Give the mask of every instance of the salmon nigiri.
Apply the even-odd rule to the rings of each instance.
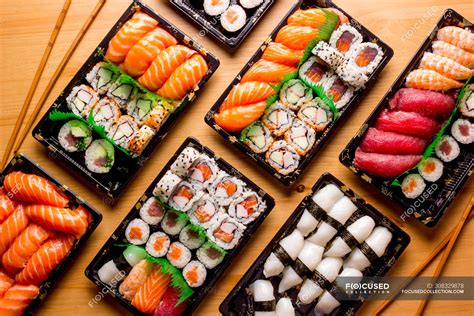
[[[20,235],[23,230],[27,227],[28,223],[28,217],[26,216],[22,206],[18,206],[14,212],[0,225],[0,255],[1,257],[10,246],[10,244],[14,241],[16,237]]]
[[[303,56],[303,50],[294,50],[289,48],[284,45],[279,43],[272,42],[269,43],[262,56],[262,59],[269,61],[278,63],[289,66],[294,67],[298,66],[300,60]]]
[[[123,64],[123,69],[129,74],[134,77],[137,77],[142,75],[162,50],[172,45],[177,44],[177,40],[169,33],[165,30],[159,27],[158,27],[146,35],[133,46],[128,53]]]
[[[406,86],[409,88],[413,88],[430,90],[437,91],[445,91],[451,89],[460,88],[464,85],[462,83],[452,79],[446,77],[432,70],[420,69],[416,69],[408,74],[406,81]]]
[[[446,77],[456,80],[463,80],[468,78],[473,75],[474,75],[474,71],[448,58],[431,53],[425,52],[421,60],[420,64],[420,68],[433,70]]]
[[[78,237],[82,236],[87,229],[89,223],[87,211],[80,207],[74,210],[43,205],[29,205],[25,207],[25,212],[32,221],[51,229],[74,235]]]
[[[40,226],[31,223],[15,240],[9,249],[3,254],[2,261],[5,270],[11,273],[15,273],[22,269],[26,266],[28,260],[39,248],[46,240],[49,236],[49,232]]]
[[[140,288],[134,297],[131,303],[134,306],[142,313],[151,314],[158,305],[162,299],[163,295],[169,286],[171,278],[169,274],[162,273],[156,266],[145,282]]]
[[[3,298],[4,295],[7,290],[14,284],[14,280],[12,279],[6,274],[0,271],[0,298]]]
[[[432,50],[434,54],[442,56],[449,58],[462,65],[470,69],[474,68],[474,54],[463,50],[454,45],[441,41],[434,41],[432,44]]]
[[[245,105],[256,103],[261,101],[265,101],[267,98],[275,93],[275,91],[269,84],[265,82],[249,81],[250,82],[241,83],[234,86],[230,92],[228,96],[220,108],[220,112],[233,107]]]
[[[158,95],[168,99],[177,101],[183,99],[188,92],[190,90],[197,84],[198,84],[208,71],[208,66],[205,60],[200,54],[196,54],[181,65],[175,70],[161,88],[157,92]]]
[[[39,293],[39,287],[32,285],[20,285],[16,284],[9,289],[5,294],[4,298],[0,300],[0,315],[8,316],[9,315],[21,315],[26,308],[36,297]]]
[[[18,283],[27,285],[29,284],[38,285],[47,279],[50,272],[68,255],[74,244],[75,239],[73,236],[59,235],[58,236],[45,242],[33,256],[32,256],[23,270],[15,276],[15,279]]]
[[[451,44],[469,52],[474,53],[474,35],[471,31],[455,26],[447,26],[438,30],[437,35],[437,39]]]
[[[1,223],[14,211],[16,206],[14,201],[11,200],[3,189],[0,189],[0,223]]]
[[[329,15],[334,14],[331,12],[330,14],[327,10],[323,10],[319,8],[311,8],[313,9],[302,10],[300,9],[294,12],[288,19],[288,25],[303,26],[308,26],[314,28],[318,28],[324,25],[327,21]]]
[[[298,50],[303,50],[312,40],[316,39],[319,33],[319,30],[308,26],[303,26],[287,25],[281,28],[276,37],[274,42],[280,43],[286,46],[291,49]]]
[[[296,68],[283,65],[273,62],[260,59],[253,65],[249,69],[242,78],[241,83],[252,81],[270,82],[270,83],[282,81],[283,77],[287,74],[294,72]]]
[[[166,81],[171,75],[175,69],[197,52],[183,45],[173,45],[159,53],[148,69],[145,72],[138,80],[143,86],[152,91],[158,90]]]
[[[111,40],[110,40],[106,54],[106,58],[112,62],[119,64],[123,62],[126,56],[132,47],[143,37],[149,32],[153,30],[158,24],[158,22],[146,14],[141,12],[137,12],[122,26]]]
[[[7,175],[4,180],[5,191],[14,199],[30,203],[43,204],[60,207],[65,207],[69,202],[68,198],[61,193],[54,184],[40,176],[15,171]]]
[[[237,106],[223,111],[214,115],[215,122],[222,128],[227,131],[232,132],[240,131],[260,118],[264,111],[266,107],[266,101],[262,101],[254,104],[242,106]]]
[[[128,275],[120,285],[119,288],[119,292],[123,297],[129,301],[131,301],[140,288],[145,282],[147,278],[151,271],[152,265],[148,260],[144,259],[134,266]]]

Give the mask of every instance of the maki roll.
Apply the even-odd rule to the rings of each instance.
[[[243,28],[246,22],[247,18],[246,12],[243,8],[238,5],[230,5],[220,17],[222,27],[228,32],[232,33],[237,31]]]
[[[402,191],[405,196],[410,199],[414,199],[421,195],[421,194],[424,190],[426,186],[426,185],[422,177],[418,174],[411,174],[407,176],[406,176],[402,183],[401,188]]]
[[[280,91],[280,102],[292,110],[297,110],[305,103],[313,98],[313,94],[311,89],[304,84],[301,80],[297,79],[292,79],[285,83],[282,87]]]
[[[343,63],[345,59],[343,54],[339,51],[336,49],[332,47],[327,43],[323,41],[321,41],[313,48],[312,53],[316,56],[331,68],[334,69],[338,68],[339,65]]]
[[[472,118],[474,117],[474,84],[469,84],[465,87],[464,92],[464,94],[459,104],[459,109],[461,113],[465,116]]]
[[[170,196],[176,187],[182,180],[180,177],[174,174],[170,171],[167,171],[164,176],[160,179],[153,191],[153,195],[154,195],[164,202],[167,202]]]
[[[184,212],[186,212],[191,209],[195,202],[201,198],[204,193],[195,189],[189,182],[183,181],[177,185],[175,189],[169,198],[168,204],[175,209]]]
[[[259,6],[263,3],[264,0],[240,0],[239,2],[242,7],[246,9],[253,9]]]
[[[261,121],[257,121],[252,124],[244,129],[241,134],[240,138],[242,142],[248,146],[253,152],[258,153],[263,153],[268,150],[268,149],[274,141],[270,131]]]
[[[442,176],[444,167],[442,162],[438,159],[433,157],[429,157],[428,159],[422,160],[418,166],[418,171],[421,176],[427,181],[430,182],[434,182],[438,181],[441,177]]]
[[[207,187],[215,181],[217,174],[219,170],[214,160],[204,156],[202,156],[194,161],[189,169],[188,173],[188,177],[191,184],[197,188]]]
[[[246,184],[242,181],[236,178],[229,175],[225,171],[220,171],[217,179],[213,186],[209,190],[211,194],[214,199],[219,205],[226,206],[230,204],[235,198],[240,196]]]
[[[297,115],[299,119],[313,128],[317,132],[321,132],[325,130],[327,126],[331,123],[333,116],[332,112],[328,110],[325,103],[319,98],[315,98],[310,102],[307,103],[302,106]]]
[[[178,242],[174,242],[169,246],[169,250],[167,254],[167,258],[170,263],[174,266],[178,268],[183,268],[188,264],[191,259],[191,251],[187,248],[182,243]]]
[[[196,159],[200,157],[200,155],[199,151],[192,147],[186,147],[179,155],[176,159],[174,163],[171,165],[170,170],[174,173],[180,176],[186,176],[188,172],[188,170]]]
[[[328,78],[329,74],[327,66],[320,63],[316,57],[311,57],[304,63],[303,63],[299,70],[299,77],[305,81],[314,84],[323,84],[327,78]]]
[[[230,0],[204,0],[203,2],[203,6],[205,13],[211,16],[216,16],[220,15],[226,11],[230,4]]]
[[[67,104],[69,109],[75,114],[79,116],[87,117],[90,111],[93,107],[99,100],[99,96],[95,90],[88,86],[83,84],[79,86],[74,87],[71,92],[66,99]]]
[[[128,115],[123,115],[110,129],[109,134],[108,132],[108,137],[114,141],[116,145],[120,146],[128,150],[128,143],[132,138],[134,134],[138,131],[138,125],[132,117]]]
[[[295,116],[293,112],[285,106],[278,102],[276,102],[269,107],[269,108],[265,110],[262,120],[263,124],[271,131],[274,136],[280,136],[284,134],[291,126],[293,122]]]
[[[233,201],[230,205],[228,209],[228,213],[231,217],[235,219],[241,223],[246,225],[250,223],[256,219],[261,213],[265,208],[265,204],[261,200],[259,196],[254,192],[246,192],[240,197]]]
[[[129,271],[141,261],[146,258],[147,252],[143,249],[137,246],[132,245],[127,247],[123,253],[118,257],[111,260],[107,262],[97,271],[97,275],[100,280],[105,283],[111,286],[116,286],[125,276]]]
[[[121,109],[126,109],[128,103],[134,98],[136,94],[138,89],[134,79],[127,75],[121,74],[117,79],[110,87],[108,91],[107,96],[114,100],[118,104]]]
[[[127,147],[130,152],[133,156],[137,157],[141,155],[143,151],[150,142],[155,135],[155,130],[150,127],[146,125],[143,125],[139,130],[135,132],[129,141]]]
[[[337,109],[340,109],[347,105],[352,97],[354,92],[352,87],[348,86],[343,80],[338,77],[334,75],[330,78],[329,78],[325,84],[325,90],[328,96],[332,98]]]
[[[206,193],[194,206],[192,210],[189,215],[191,222],[202,227],[207,228],[214,224],[218,217],[219,213],[219,207],[213,199]]]
[[[111,85],[116,79],[120,74],[120,70],[117,66],[112,63],[108,62],[98,62],[93,68],[86,76],[86,80],[89,82],[93,89],[99,93],[99,95],[103,95],[107,93],[108,90]]]
[[[152,256],[157,258],[165,256],[168,252],[170,245],[170,239],[168,235],[162,232],[156,232],[152,234],[151,234],[146,244],[146,251]]]
[[[360,68],[356,67],[352,64],[347,61],[340,65],[335,71],[338,76],[345,82],[355,88],[356,91],[364,87],[367,82],[368,82],[369,78]]]
[[[148,224],[144,221],[141,219],[137,218],[130,221],[130,222],[127,226],[125,232],[125,236],[128,242],[135,245],[141,245],[146,243],[148,239],[150,233],[150,229]]]
[[[295,119],[291,128],[286,132],[284,136],[285,140],[299,155],[304,156],[310,151],[314,144],[316,139],[316,132],[311,127],[300,120],[299,119]]]
[[[266,155],[266,159],[269,164],[273,168],[279,173],[283,175],[287,175],[293,172],[298,168],[300,160],[300,156],[286,141],[281,140],[273,143],[269,150],[267,151]]]
[[[157,225],[162,220],[164,216],[166,211],[164,205],[155,197],[150,197],[143,205],[140,209],[139,214],[141,219],[150,225]]]
[[[180,212],[173,210],[168,210],[168,211],[163,219],[161,223],[161,226],[164,232],[171,236],[178,235],[183,228],[185,227],[188,221],[188,218],[185,213]]]
[[[78,120],[71,120],[63,125],[60,130],[58,136],[58,140],[61,145],[66,151],[71,152],[84,151],[89,146],[92,141],[92,131],[88,125]]]
[[[121,111],[117,104],[111,99],[107,97],[102,97],[99,101],[92,109],[92,116],[96,124],[100,126],[104,127],[105,131],[108,133],[113,125],[117,123],[121,116]]]
[[[207,242],[198,249],[196,253],[197,257],[202,264],[208,269],[213,269],[221,263],[224,259],[226,252],[215,244],[211,242]]]
[[[358,45],[354,50],[351,56],[349,64],[353,65],[357,69],[361,69],[365,74],[369,74],[373,73],[382,60],[384,54],[381,48],[377,44],[371,43],[366,42]]]
[[[139,124],[143,124],[143,120],[152,110],[154,108],[158,105],[158,96],[150,92],[139,92],[134,95],[132,99],[127,105],[127,113],[135,119]]]
[[[454,138],[448,135],[444,135],[437,143],[435,147],[435,152],[438,157],[444,162],[448,162],[452,161],[458,157],[460,153],[460,148],[458,144]]]
[[[196,260],[192,260],[194,261],[189,262],[184,268],[182,272],[184,278],[186,282],[190,287],[194,288],[202,286],[207,276],[207,271],[204,265],[200,262]]]
[[[472,124],[469,120],[463,119],[457,119],[453,124],[451,128],[451,133],[452,135],[459,143],[464,144],[470,144],[474,142],[474,124]]]
[[[142,123],[152,128],[157,132],[164,123],[168,117],[169,116],[169,112],[163,106],[159,105],[158,105],[150,111],[143,119]]]
[[[226,214],[221,214],[215,224],[210,227],[207,232],[209,239],[225,250],[232,249],[237,245],[245,230],[245,226],[235,220]]]
[[[358,45],[362,43],[363,39],[362,35],[353,27],[349,24],[342,24],[333,32],[329,41],[330,45],[345,56],[350,56]]]
[[[114,165],[115,159],[115,154],[113,145],[105,139],[99,139],[92,142],[85,152],[85,163],[87,168],[91,171],[95,173],[108,173]]]
[[[206,239],[206,235],[205,232],[200,226],[192,224],[189,224],[180,232],[179,237],[179,241],[189,249],[193,250],[198,248],[202,246]]]

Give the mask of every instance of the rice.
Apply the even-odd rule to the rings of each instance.
[[[158,131],[164,123],[169,116],[169,112],[163,106],[159,105],[158,105],[149,112],[143,119],[143,124],[144,124],[152,128],[156,131]]]
[[[300,161],[300,157],[298,153],[284,140],[280,140],[273,143],[269,150],[267,151],[266,155],[266,159],[269,164],[273,168],[279,173],[283,175],[287,175],[293,172],[298,168]]]
[[[297,115],[299,119],[313,128],[317,132],[321,132],[325,130],[327,126],[331,123],[333,115],[332,112],[327,109],[326,104],[320,98],[316,98],[302,106],[300,110]]]
[[[324,83],[331,74],[331,70],[328,70],[327,66],[319,62],[317,57],[313,56],[300,66],[299,73],[299,77],[306,82],[314,84],[323,85]]]
[[[111,99],[107,97],[102,97],[99,101],[92,109],[92,113],[94,121],[97,125],[104,127],[105,131],[108,133],[113,125],[117,123],[121,116],[121,111],[117,104]]]
[[[264,0],[239,0],[240,4],[243,8],[250,9],[256,8],[256,7],[261,5],[262,4]]]
[[[195,203],[190,213],[189,212],[189,217],[191,222],[204,228],[208,228],[215,223],[218,217],[221,210],[219,206],[217,205],[216,201],[207,194],[204,194],[201,198],[197,203]]]
[[[170,263],[174,266],[178,268],[183,268],[188,264],[191,259],[191,251],[185,246],[182,243],[178,242],[174,242],[169,246],[169,250],[167,254],[167,258]]]
[[[337,109],[340,109],[347,105],[353,96],[354,92],[353,88],[345,84],[338,76],[334,75],[328,79],[325,83],[324,87],[326,94],[330,97],[334,98],[333,90],[339,93],[343,92],[337,89],[342,88],[346,89],[339,100],[334,100],[334,103]]]
[[[265,204],[261,199],[255,192],[251,191],[246,191],[243,195],[232,202],[229,206],[228,210],[228,214],[233,218],[245,225],[249,224],[257,218],[262,212],[265,208]]]
[[[165,256],[168,252],[170,245],[170,239],[168,235],[162,232],[154,232],[149,238],[146,244],[146,251],[152,256],[157,258]]]
[[[126,149],[128,148],[128,143],[132,138],[134,134],[138,131],[138,125],[135,121],[134,118],[128,115],[124,115],[119,118],[116,124],[111,127],[107,136],[114,141],[117,145],[122,147]]]
[[[171,171],[180,176],[184,176],[187,175],[188,171],[192,164],[196,159],[200,157],[200,153],[195,148],[191,147],[186,147],[179,155],[171,166],[170,169]]]
[[[169,198],[168,203],[170,206],[179,211],[186,212],[192,208],[195,202],[196,202],[203,196],[204,192],[196,190],[189,182],[183,181],[177,185]],[[191,194],[191,198],[187,197]]]
[[[183,276],[187,283],[190,287],[194,288],[202,286],[207,276],[207,271],[203,264],[196,260],[192,260],[194,261],[189,262],[184,268],[182,272]]]
[[[361,43],[362,43],[363,39],[362,35],[353,27],[348,23],[346,23],[341,25],[333,32],[329,41],[330,46],[336,49],[340,52],[346,56],[350,56],[353,52],[355,48]],[[338,42],[341,38],[341,36],[345,36],[350,34],[351,39],[349,45],[349,49],[346,51],[342,51],[338,49]]]
[[[137,218],[130,221],[130,222],[127,226],[125,233],[126,239],[132,244],[136,245],[140,245],[145,244],[148,239],[150,233],[150,229],[148,224],[141,219]]]
[[[247,18],[246,13],[244,9],[238,5],[231,5],[221,16],[221,24],[224,29],[229,32],[235,32],[239,30],[244,27]]]
[[[253,152],[258,153],[265,153],[274,141],[270,131],[261,121],[257,121],[245,128],[241,133],[240,139],[244,141],[242,142],[247,145]]]
[[[426,186],[426,185],[422,177],[418,174],[411,174],[407,176],[406,176],[402,183],[401,188],[402,191],[405,196],[410,199],[414,199],[421,195],[421,194],[424,190]]]
[[[472,118],[474,117],[474,84],[470,83],[472,84],[467,85],[464,91],[464,95],[459,104],[459,108],[462,114],[465,116]]]
[[[298,119],[295,119],[291,128],[286,132],[284,136],[285,140],[299,155],[303,156],[307,154],[312,148],[316,140],[316,133],[313,128]]]
[[[188,174],[189,181],[195,188],[200,189],[204,187],[207,187],[213,183],[217,177],[219,170],[218,166],[214,160],[206,156],[202,156],[194,161],[189,169]]]
[[[175,188],[182,180],[180,177],[174,174],[170,171],[168,170],[165,174],[159,181],[153,191],[153,195],[154,195],[164,202],[167,202],[171,194]]]
[[[231,0],[221,0],[216,4],[216,0],[204,0],[203,5],[206,14],[213,16],[217,16],[225,12],[225,10],[229,7],[230,1]]]
[[[356,68],[361,69],[364,73],[368,75],[374,72],[374,71],[383,59],[384,54],[381,48],[377,44],[368,42],[365,42],[358,45],[354,50],[350,57],[349,63]],[[359,65],[358,61],[360,58],[360,56],[363,56],[367,50],[376,51],[376,55],[368,64],[363,66]]]
[[[271,131],[274,136],[280,136],[284,134],[292,125],[295,116],[293,112],[285,106],[279,102],[275,102],[275,103],[265,110],[262,120],[263,124]]]
[[[157,198],[153,197],[150,197],[143,205],[140,209],[139,214],[142,220],[143,219],[147,224],[152,225],[157,225],[163,218],[165,214],[165,209],[163,205],[159,202]]]
[[[150,127],[144,124],[139,130],[134,133],[128,142],[127,148],[134,157],[140,156],[151,141],[155,135],[155,131]]]
[[[344,61],[344,55],[324,41],[321,41],[313,48],[312,53],[326,63],[330,68],[335,69]]]
[[[458,144],[454,138],[448,135],[444,135],[435,146],[435,152],[439,159],[440,158],[443,162],[448,162],[452,161],[458,157],[460,153],[460,148]]]
[[[282,87],[280,91],[280,100],[282,104],[295,111],[299,109],[303,104],[311,100],[313,97],[312,89],[306,86],[301,80],[297,79],[293,79],[286,82]]]
[[[420,174],[426,181],[431,182],[435,182],[439,180],[443,173],[443,169],[444,167],[442,162],[438,159],[433,157],[430,157],[420,163],[418,167],[418,171]]]
[[[93,68],[86,76],[86,80],[89,82],[93,89],[97,91],[101,95],[106,94],[111,85],[116,79],[120,72],[117,66],[113,65],[112,63],[104,62],[98,62]]]

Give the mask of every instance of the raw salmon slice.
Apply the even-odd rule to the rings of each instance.
[[[311,8],[313,9],[302,10],[300,9],[294,12],[288,19],[287,23],[288,25],[303,26],[308,26],[314,28],[318,28],[322,26],[327,22],[327,18],[328,12],[323,10],[319,8]]]
[[[0,256],[2,256],[9,247],[16,237],[20,235],[23,230],[27,227],[29,221],[26,215],[22,206],[18,206],[14,212],[0,225]]]
[[[253,65],[250,68],[245,74],[240,82],[243,83],[253,81],[257,81],[270,83],[282,81],[284,76],[287,74],[294,72],[296,68],[269,61],[264,60],[260,59]]]
[[[14,280],[8,276],[8,275],[3,272],[0,271],[0,298],[3,298],[4,295],[7,290],[14,284]]]
[[[299,62],[303,56],[303,50],[295,50],[291,49],[280,43],[273,42],[269,43],[262,56],[262,59],[273,62],[278,63],[289,66],[294,67],[298,66]]]
[[[171,278],[169,274],[162,273],[156,266],[145,282],[140,288],[134,297],[131,303],[134,306],[140,311],[147,314],[151,314],[158,305],[162,299],[163,295],[169,286]]]
[[[240,131],[257,120],[261,117],[266,107],[266,102],[262,101],[251,105],[241,106],[234,107],[215,114],[214,117],[216,124],[222,128],[227,131],[232,132]]]
[[[233,87],[228,96],[220,108],[220,112],[236,106],[241,106],[256,103],[265,100],[276,92],[275,91],[270,85],[271,84],[265,82],[249,81],[250,82],[240,83]]]
[[[287,25],[280,29],[275,39],[275,42],[280,43],[291,49],[296,50],[302,50],[306,48],[311,41],[317,38],[319,34],[319,30],[313,27],[305,26]]]
[[[10,199],[6,193],[3,189],[0,189],[0,223],[1,223],[14,211],[16,207],[16,203]]]

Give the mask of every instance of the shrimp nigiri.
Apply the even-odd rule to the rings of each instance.
[[[303,50],[294,50],[289,48],[284,45],[279,43],[272,42],[269,43],[262,56],[262,59],[273,62],[282,64],[288,66],[294,67],[298,66],[300,60],[303,56]]]
[[[408,74],[406,81],[406,86],[409,88],[413,88],[429,90],[438,91],[445,91],[451,89],[460,88],[464,85],[462,83],[452,79],[446,77],[432,70],[420,69],[416,69]]]
[[[434,41],[432,44],[432,50],[434,54],[449,58],[462,65],[473,70],[474,66],[474,54],[463,50],[454,45],[441,41]]]
[[[262,101],[257,103],[243,106],[237,106],[223,111],[214,115],[215,123],[222,128],[227,131],[232,132],[240,131],[260,118],[264,111],[266,107],[266,101]]]
[[[163,295],[169,286],[171,278],[169,274],[164,273],[159,270],[156,266],[145,282],[140,288],[134,297],[131,303],[134,306],[140,311],[147,314],[151,314],[160,302]]]
[[[0,256],[2,256],[6,250],[10,247],[10,244],[14,241],[16,237],[20,235],[23,230],[27,227],[29,221],[24,211],[22,206],[18,206],[14,212],[0,225]]]
[[[16,206],[14,201],[11,200],[3,189],[0,189],[0,223],[1,223],[14,211]]]
[[[12,279],[6,274],[1,271],[0,272],[0,298],[2,298],[7,290],[14,284],[14,280]]]
[[[131,301],[140,288],[145,282],[147,278],[151,271],[152,265],[148,260],[144,259],[134,266],[128,275],[120,285],[119,287],[119,291],[125,299]]]
[[[431,53],[425,52],[421,60],[420,64],[420,68],[433,70],[446,77],[456,80],[463,80],[468,78],[474,74],[474,71],[468,68],[463,66],[448,58]]]
[[[451,44],[456,46],[462,49],[472,53],[474,52],[474,35],[471,31],[455,26],[447,26],[438,30],[437,35],[437,39]]]
[[[257,81],[273,83],[282,81],[283,77],[287,74],[294,72],[296,68],[269,61],[264,60],[260,59],[253,65],[249,69],[242,78],[241,83],[252,81]]]
[[[250,82],[240,83],[233,87],[228,96],[220,108],[220,112],[236,106],[241,106],[255,103],[266,100],[267,98],[275,93],[275,90],[268,83],[264,82],[248,81]]]

